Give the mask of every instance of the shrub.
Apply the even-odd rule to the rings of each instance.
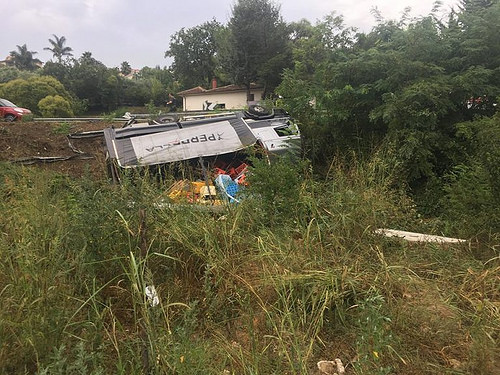
[[[19,78],[8,82],[4,84],[0,84],[0,97],[4,97],[22,107],[30,109],[34,113],[38,113],[38,103],[47,96],[52,96],[59,95],[66,100],[70,101],[71,97],[62,84],[55,78],[47,76],[33,76],[25,79]]]
[[[446,193],[444,199],[445,214],[451,226],[456,226],[463,234],[468,236],[491,232],[494,233],[500,231],[500,175],[498,166],[500,162],[500,113],[490,118],[483,118],[470,122],[457,124],[458,134],[463,140],[468,156],[465,162],[455,167],[452,172],[447,175],[447,179],[444,189]]]
[[[307,170],[305,163],[293,163],[287,158],[278,158],[270,165],[266,159],[254,159],[252,168],[250,169],[249,180],[250,185],[248,189],[249,200],[254,207],[259,206],[264,221],[270,224],[280,224],[295,219],[294,214],[300,204],[303,178],[303,172]]]
[[[70,117],[74,116],[71,106],[70,102],[59,95],[53,96],[49,95],[39,101],[38,107],[43,117]]]

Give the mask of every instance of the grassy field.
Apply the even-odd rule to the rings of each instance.
[[[326,178],[313,177],[307,164],[276,163],[273,167],[257,164],[252,175],[253,182],[243,202],[216,213],[186,207],[160,206],[169,177],[160,184],[144,176],[130,176],[120,187],[84,176],[80,179],[4,164],[0,168],[0,374],[318,374],[317,361],[341,358],[348,374],[499,374],[500,287],[499,233],[473,240],[466,245],[415,244],[374,235],[373,230],[381,227],[455,236],[471,236],[464,227],[461,232],[442,232],[436,222],[420,219],[411,200],[404,193],[394,190],[392,170],[375,159],[347,168],[333,162]],[[154,306],[145,294],[145,287],[155,285],[160,302]]]

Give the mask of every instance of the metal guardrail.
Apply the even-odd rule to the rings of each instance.
[[[221,112],[207,111],[195,111],[191,112],[170,112],[155,114],[156,115],[148,114],[130,114],[138,119],[145,119],[153,117],[172,116],[176,116],[182,118],[192,118],[217,117],[226,115],[230,113],[235,113],[230,111]],[[111,118],[103,116],[101,117],[83,117],[61,118],[39,118],[37,117],[33,118],[33,121],[44,122],[92,122],[103,121],[124,122],[128,120],[128,118],[121,117],[117,118]]]
[[[103,117],[80,117],[76,118],[33,118],[33,121],[40,122],[87,122],[108,121],[127,121],[127,119],[123,118],[113,118],[111,119]]]
[[[105,117],[75,117],[71,118],[33,118],[32,122],[33,121],[40,122],[98,122],[103,121],[124,122],[128,120],[129,119],[123,118],[110,118],[112,119]]]

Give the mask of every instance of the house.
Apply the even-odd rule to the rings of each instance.
[[[5,59],[0,61],[0,66],[13,66],[14,64],[13,60],[13,56],[12,55],[8,55]]]
[[[140,73],[140,69],[131,69],[130,73],[129,73],[126,75],[125,75],[121,73],[118,74],[126,79],[127,79],[131,80],[137,78],[138,74]]]
[[[251,100],[247,103],[247,91],[245,86],[231,85],[218,87],[215,78],[212,82],[212,88],[207,90],[199,86],[176,93],[183,98],[183,111],[195,111],[219,109],[241,109],[262,99],[263,92],[263,88],[256,84],[251,84],[250,90]]]
[[[15,65],[14,56],[11,54],[10,54],[4,59],[6,60],[0,60],[0,67],[9,66],[14,67]],[[34,59],[33,61],[35,66],[38,68],[43,68],[44,64],[43,62],[37,59]]]

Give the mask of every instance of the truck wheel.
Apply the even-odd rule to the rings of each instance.
[[[250,105],[248,109],[248,110],[245,111],[245,115],[249,118],[258,120],[263,119],[268,119],[273,117],[273,111],[266,108],[260,105]]]
[[[248,109],[248,113],[249,113],[256,116],[269,116],[271,113],[272,112],[268,109],[260,105],[250,105]]]
[[[161,123],[165,123],[176,122],[179,120],[179,116],[174,114],[175,115],[167,115],[161,116],[156,119],[156,122]]]

